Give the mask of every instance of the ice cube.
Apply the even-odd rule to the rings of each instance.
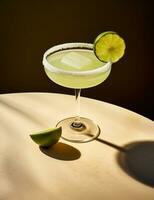
[[[84,56],[79,53],[74,52],[70,52],[66,54],[65,54],[62,59],[61,61],[62,63],[72,67],[74,67],[78,69],[80,69],[84,66],[86,66],[90,64],[91,62],[92,61],[88,58]]]

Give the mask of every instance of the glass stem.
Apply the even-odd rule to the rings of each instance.
[[[75,94],[76,108],[76,121],[80,121],[80,99],[81,89],[75,89]]]
[[[76,116],[74,121],[72,125],[74,128],[79,128],[83,125],[82,124],[80,121],[80,97],[81,89],[75,89],[75,99],[76,103],[75,101],[76,105]]]

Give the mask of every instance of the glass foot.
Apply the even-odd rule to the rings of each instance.
[[[75,117],[70,117],[72,118],[67,118],[60,121],[56,126],[59,127],[61,126],[62,128],[62,138],[68,141],[80,143],[88,142],[93,140],[99,136],[100,132],[100,128],[91,120],[87,118],[80,117],[80,123],[75,124]]]

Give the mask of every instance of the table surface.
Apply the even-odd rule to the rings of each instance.
[[[107,200],[118,199],[131,200],[129,199],[154,200],[154,178],[152,172],[153,157],[146,156],[153,150],[154,142],[154,122],[140,115],[120,107],[107,103],[83,97],[81,99],[81,115],[92,119],[99,125],[101,132],[99,139],[86,143],[81,144],[68,142],[62,139],[53,147],[47,150],[40,149],[28,136],[33,132],[55,126],[58,121],[66,117],[74,116],[75,110],[74,96],[69,95],[46,93],[18,93],[14,94],[6,94],[0,95],[0,190],[0,200],[31,200],[35,199],[40,200],[86,200],[99,200],[103,199]]]

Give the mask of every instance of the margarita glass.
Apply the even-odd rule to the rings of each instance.
[[[66,43],[64,44],[58,45],[51,48],[46,51],[43,57],[43,63],[45,71],[48,77],[53,81],[59,85],[69,88],[75,89],[76,107],[75,109],[77,110],[76,116],[64,119],[57,123],[57,127],[62,127],[62,138],[63,138],[69,141],[76,142],[86,142],[90,141],[94,139],[99,135],[100,131],[99,127],[91,119],[80,117],[80,95],[81,89],[93,87],[105,81],[109,74],[110,74],[111,68],[112,63],[110,62],[104,63],[98,60],[94,53],[93,48],[93,44],[87,43]]]

